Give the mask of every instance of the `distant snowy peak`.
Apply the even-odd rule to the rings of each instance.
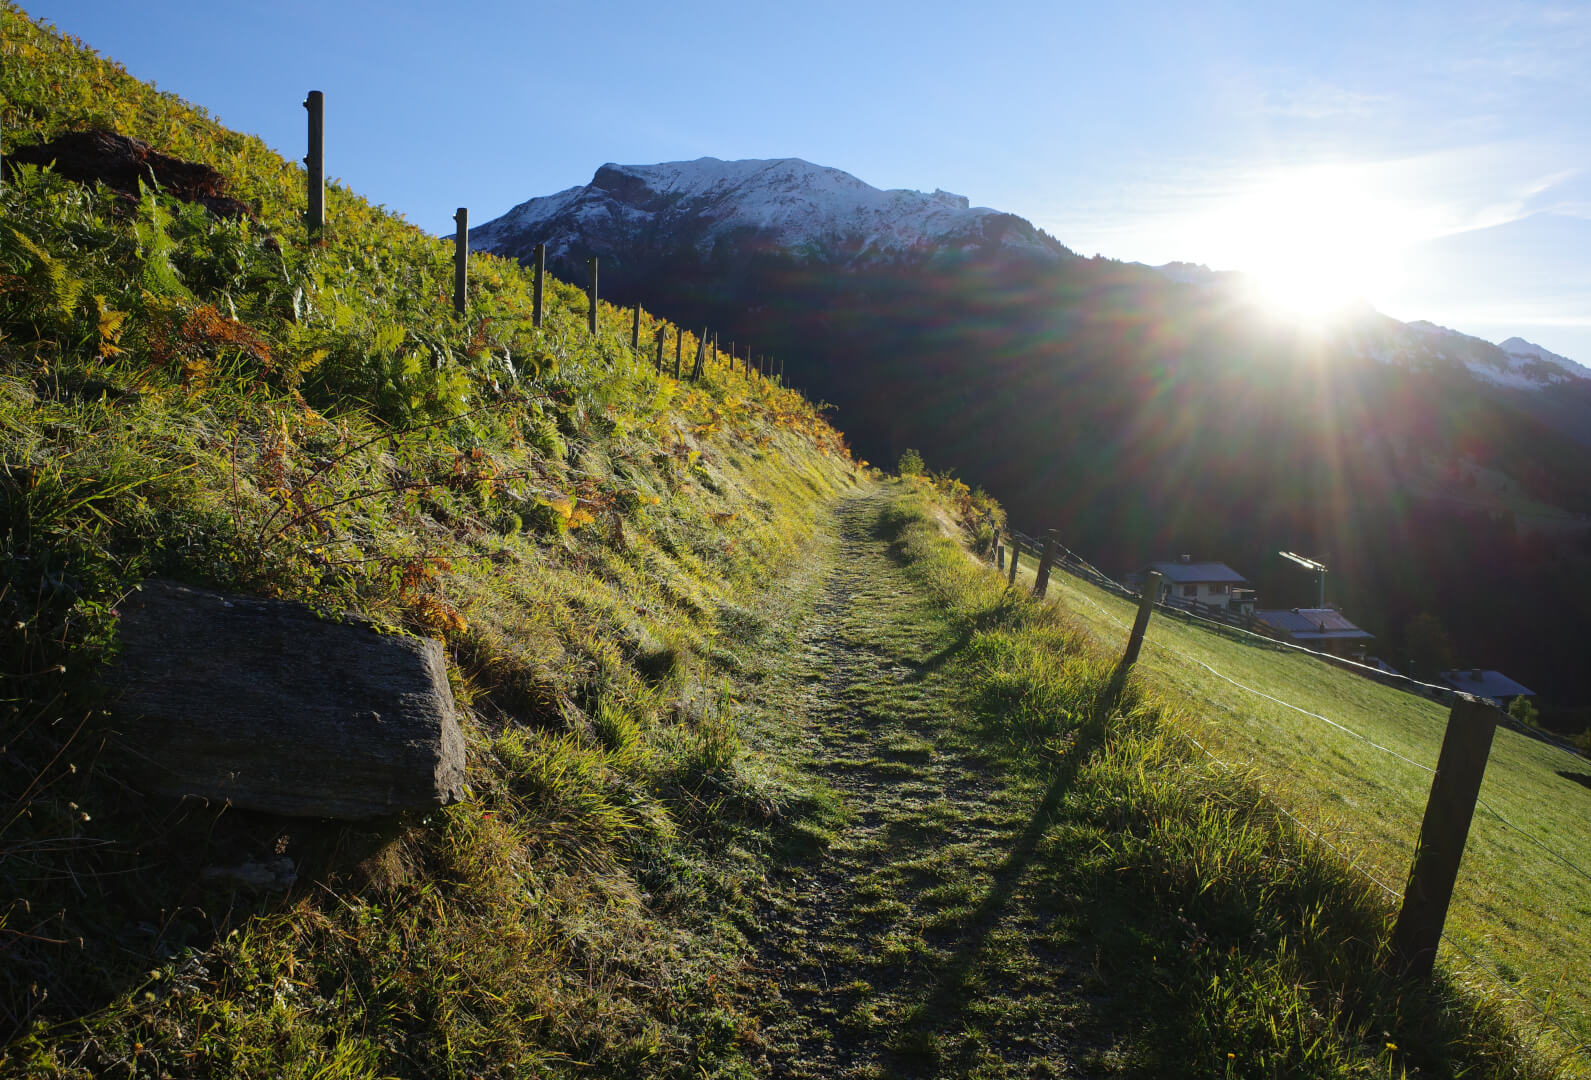
[[[1540,346],[1516,336],[1500,342],[1498,346],[1516,367],[1522,371],[1540,371],[1544,382],[1561,382],[1564,377],[1591,379],[1591,369],[1565,357],[1551,352]]]
[[[1240,275],[1227,271],[1216,271],[1205,265],[1180,261],[1173,261],[1151,268],[1166,279],[1180,284],[1201,285],[1219,285],[1227,283]]]
[[[705,158],[648,165],[602,165],[588,184],[530,200],[471,232],[472,246],[524,259],[536,243],[547,243],[550,258],[566,259],[653,247],[691,248],[707,256],[724,240],[834,261],[886,260],[934,255],[942,251],[1008,251],[1052,260],[1070,255],[1066,248],[1019,217],[970,204],[967,198],[943,191],[880,190],[843,171],[792,158],[727,161]]]
[[[1416,370],[1440,371],[1461,368],[1480,381],[1499,387],[1522,390],[1541,390],[1576,380],[1591,379],[1591,370],[1521,339],[1512,337],[1500,345],[1422,320],[1404,323],[1377,314],[1350,330],[1350,347],[1360,354],[1382,362]]]

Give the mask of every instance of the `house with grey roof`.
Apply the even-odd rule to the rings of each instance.
[[[1373,639],[1373,635],[1355,625],[1334,608],[1261,609],[1254,611],[1254,617],[1282,638],[1305,647],[1341,654],[1363,651],[1365,643]]]
[[[1201,605],[1235,611],[1252,610],[1254,594],[1247,579],[1227,565],[1219,562],[1193,562],[1189,556],[1183,556],[1180,560],[1150,563],[1134,576],[1142,583],[1149,571],[1159,571],[1163,576],[1161,601],[1182,606]]]
[[[1514,697],[1535,697],[1535,692],[1497,671],[1475,668],[1466,670],[1444,671],[1438,676],[1441,682],[1457,690],[1476,697],[1490,699],[1505,707]]]

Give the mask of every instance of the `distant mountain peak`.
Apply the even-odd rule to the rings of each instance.
[[[1538,361],[1546,366],[1559,368],[1574,378],[1591,379],[1591,368],[1546,349],[1515,335],[1499,343],[1498,347],[1511,358],[1520,363],[1528,365],[1532,361]]]
[[[587,184],[529,200],[470,232],[473,247],[522,258],[543,241],[554,260],[590,255],[653,258],[692,249],[701,256],[722,255],[721,246],[784,252],[839,265],[919,259],[946,253],[1013,255],[1049,261],[1071,256],[1068,249],[1020,217],[972,205],[966,197],[939,189],[929,193],[905,189],[877,189],[844,171],[794,158],[726,160],[703,158],[646,165],[602,164]]]

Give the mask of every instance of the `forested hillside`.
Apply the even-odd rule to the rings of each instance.
[[[606,171],[591,182],[592,213],[579,200],[534,227],[506,217],[481,234],[521,255],[535,242],[600,244],[611,266],[605,284],[621,301],[641,295],[687,325],[711,324],[752,352],[787,357],[790,381],[837,408],[836,416],[864,457],[892,462],[910,446],[993,493],[1029,528],[1058,528],[1069,545],[1120,577],[1149,561],[1185,554],[1227,562],[1258,584],[1266,607],[1314,602],[1313,583],[1276,555],[1279,550],[1306,551],[1331,566],[1332,600],[1377,637],[1374,648],[1400,667],[1409,660],[1404,627],[1422,612],[1440,617],[1454,644],[1453,665],[1503,668],[1553,702],[1586,705],[1576,643],[1591,631],[1591,497],[1583,383],[1572,380],[1533,390],[1504,389],[1471,373],[1507,361],[1491,344],[1360,310],[1319,332],[1280,315],[1214,274],[1179,280],[1145,266],[995,244],[970,245],[951,234],[939,247],[858,255],[844,241],[788,243],[789,227],[708,233],[722,213],[748,214],[781,192],[734,190],[687,216],[652,192],[631,192],[656,166],[631,169],[630,184],[599,193]],[[825,198],[804,190],[779,202],[780,222],[794,214],[786,202]],[[559,269],[580,281],[584,265],[571,255]]]

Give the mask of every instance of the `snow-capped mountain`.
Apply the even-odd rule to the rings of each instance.
[[[1377,314],[1359,320],[1344,334],[1344,344],[1353,353],[1414,371],[1437,371],[1461,368],[1482,383],[1501,388],[1534,391],[1591,380],[1591,370],[1514,336],[1499,345],[1421,319],[1405,323]]]
[[[649,165],[603,164],[588,183],[521,203],[505,214],[470,231],[471,247],[528,261],[537,243],[546,243],[550,267],[573,281],[583,280],[585,259],[593,255],[602,258],[604,292],[624,302],[644,299],[678,315],[722,319],[711,298],[744,312],[761,304],[754,282],[769,272],[766,261],[753,273],[751,260],[772,257],[800,273],[939,266],[946,258],[996,259],[1019,275],[1004,280],[1019,287],[1031,270],[1041,275],[1092,265],[1020,216],[970,204],[968,198],[943,191],[880,190],[843,171],[794,158],[729,160],[708,157]],[[1363,306],[1345,314],[1333,335],[1343,352],[1414,371],[1463,371],[1498,392],[1551,390],[1569,385],[1591,391],[1591,370],[1515,336],[1499,345],[1424,321],[1404,323]],[[1255,304],[1245,275],[1182,261],[1153,267],[1132,263],[1171,289],[1209,291],[1239,302],[1233,312]]]
[[[1551,352],[1540,346],[1516,336],[1500,342],[1498,347],[1507,355],[1515,370],[1539,385],[1561,382],[1566,378],[1591,379],[1591,369],[1570,359]]]
[[[966,198],[943,191],[880,190],[843,171],[793,158],[727,161],[709,158],[651,165],[602,165],[588,184],[524,202],[498,218],[471,231],[471,247],[524,259],[539,241],[547,243],[549,260],[568,262],[594,255],[639,262],[692,250],[699,256],[723,258],[725,246],[735,251],[778,251],[833,265],[910,260],[952,252],[972,254],[1014,254],[1052,261],[1069,256],[1067,249],[1020,217],[971,205]]]

